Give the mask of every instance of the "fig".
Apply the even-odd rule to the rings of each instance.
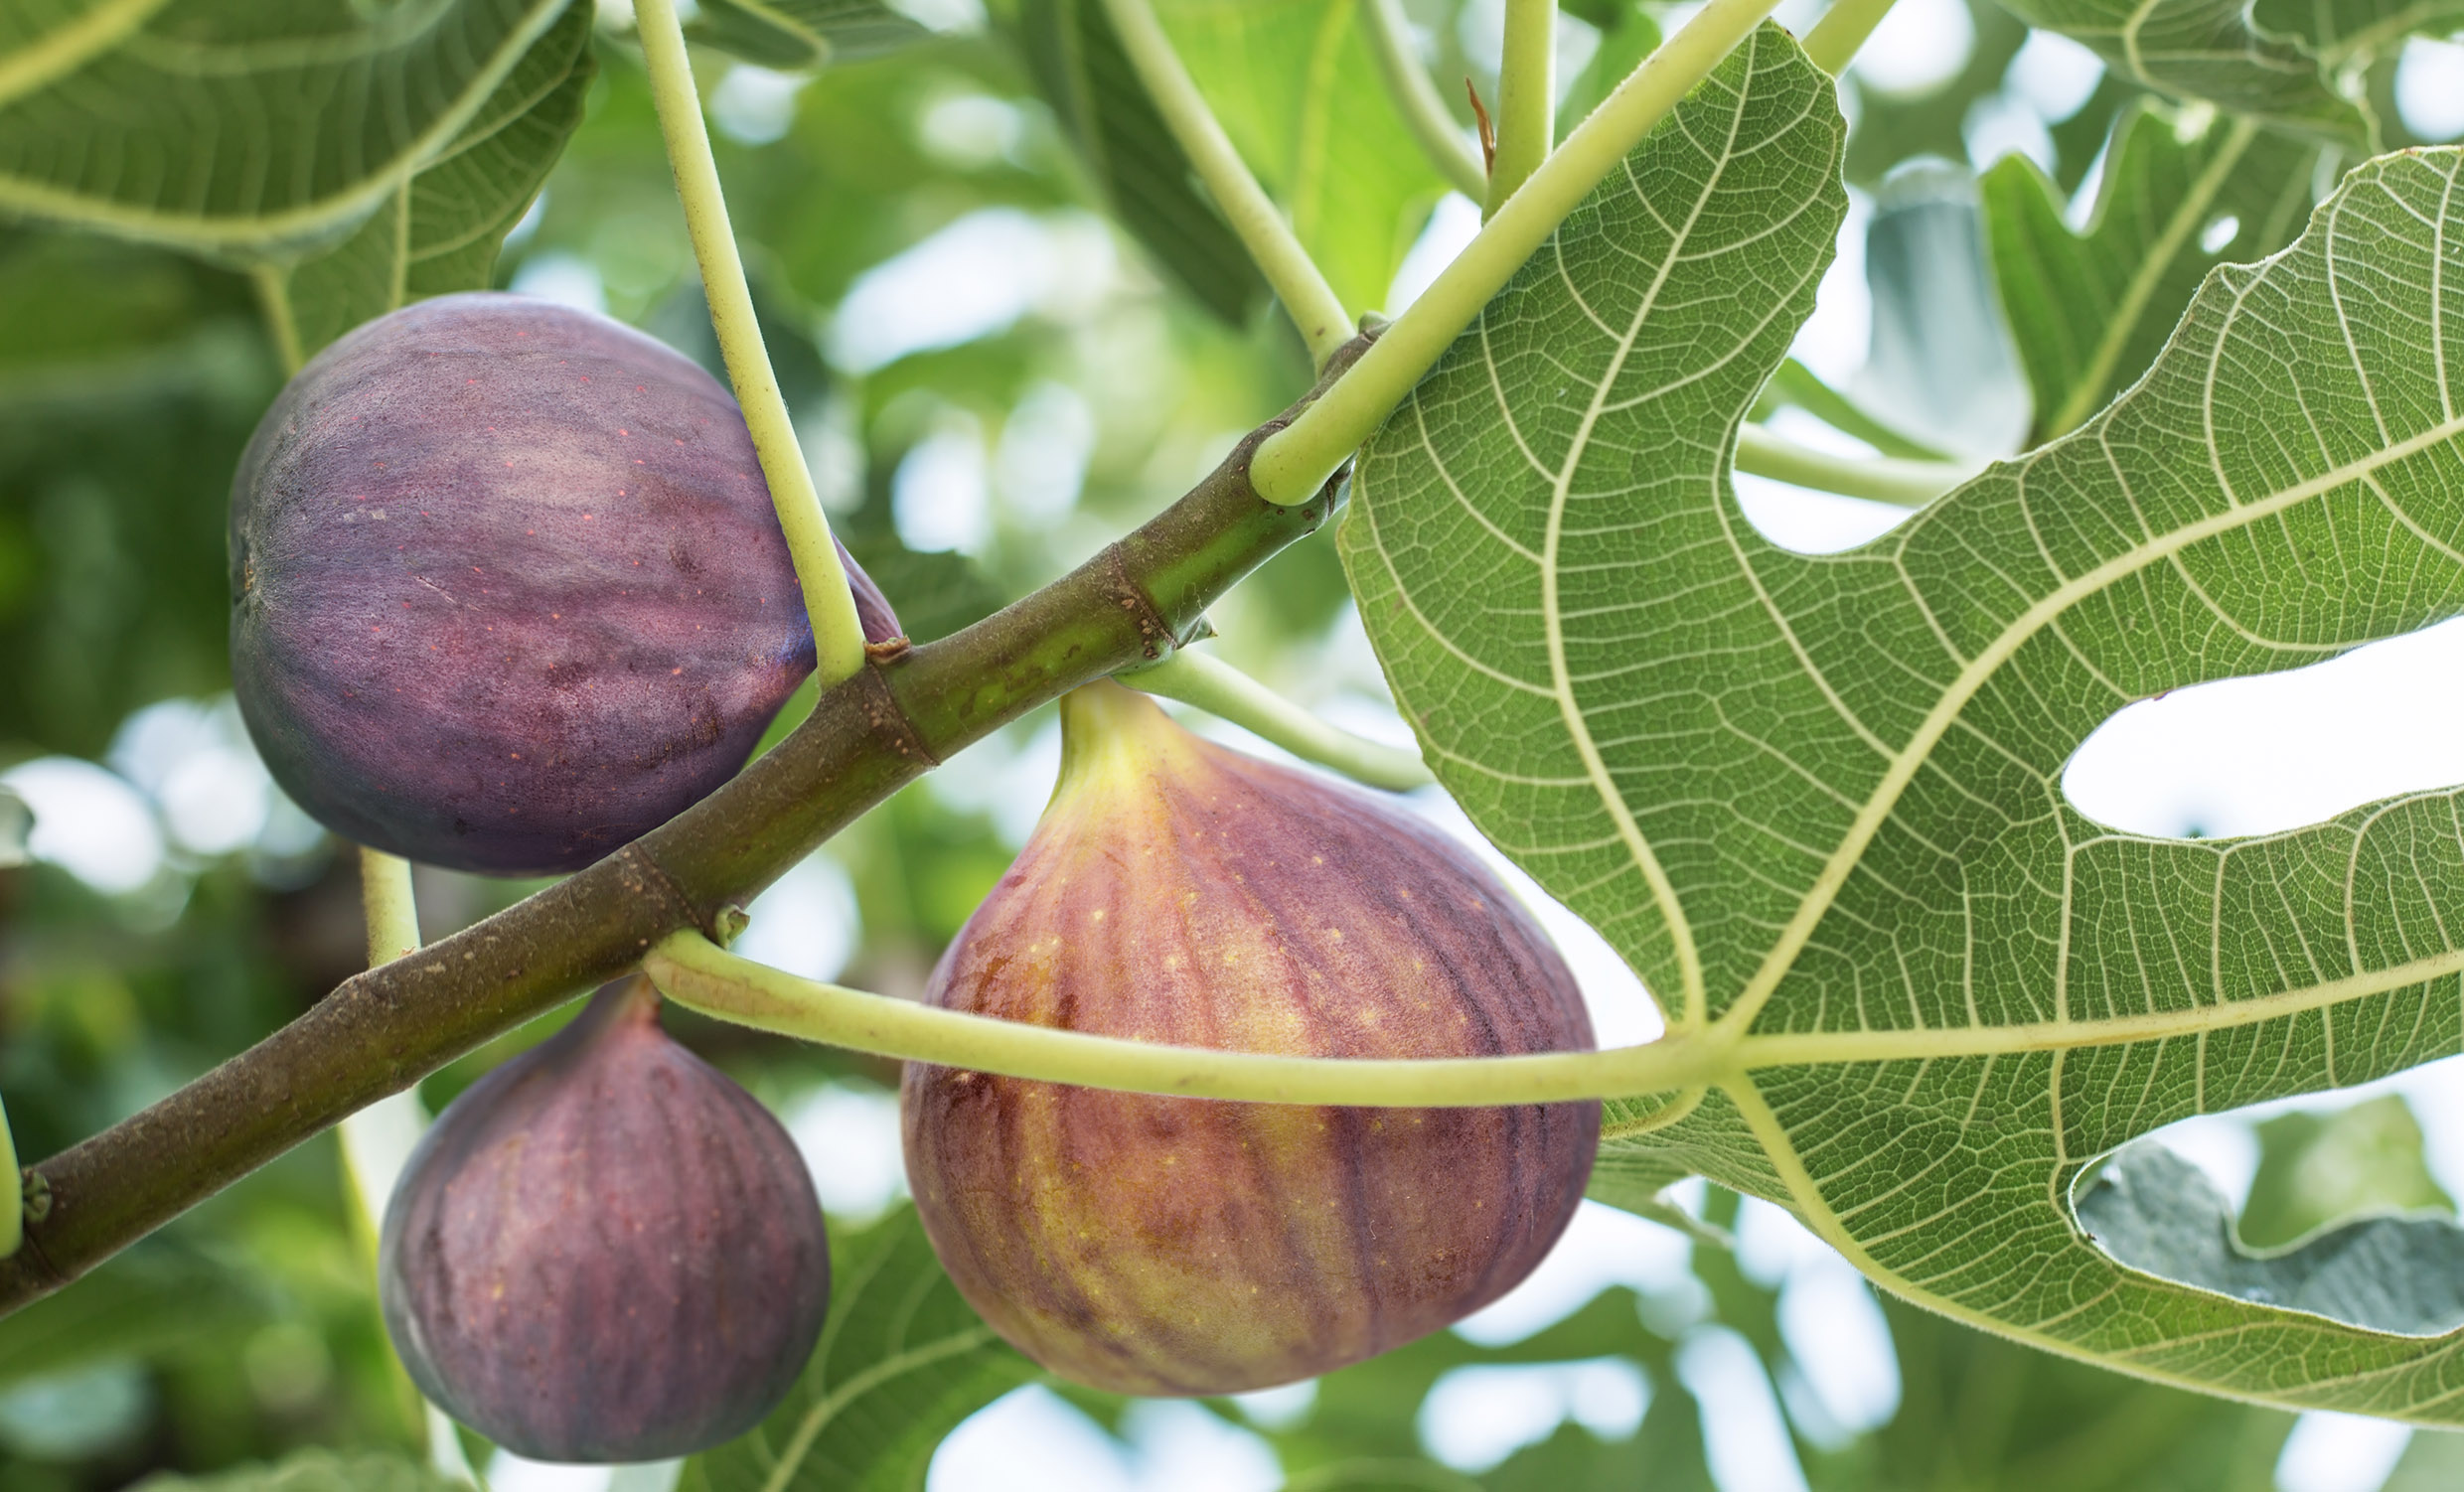
[[[277,783],[328,828],[364,844],[441,866],[499,874],[560,873],[588,864],[702,798],[738,770],[777,708],[815,665],[810,625],[750,438],[733,399],[698,364],[605,317],[510,294],[476,291],[423,301],[362,326],[321,353],[288,383],[259,424],[234,477],[229,519],[233,687],[251,734]],[[841,549],[871,642],[897,635],[886,601]]]
[[[910,1064],[902,1082],[903,1136],[912,1192],[932,1244],[961,1292],[1001,1335],[1050,1371],[1099,1389],[1147,1396],[1232,1394],[1325,1373],[1444,1327],[1498,1297],[1536,1267],[1572,1217],[1588,1180],[1600,1128],[1598,1103],[1417,1110],[1265,1105],[1120,1094]],[[1431,1058],[1590,1048],[1593,1034],[1570,970],[1511,894],[1464,849],[1425,822],[1361,791],[1218,747],[1180,728],[1144,696],[1105,681],[1064,697],[1061,780],[1028,843],[950,948],[928,982],[929,1003],[1013,1020],[1168,1044],[1338,1057]]]
[[[806,1166],[784,1128],[751,1095],[664,1034],[655,991],[639,977],[603,988],[581,1015],[550,1040],[493,1070],[447,1108],[414,1150],[395,1188],[380,1234],[380,1295],[388,1332],[413,1381],[445,1413],[519,1454],[549,1461],[635,1462],[689,1454],[744,1433],[780,1402],[809,1360],[828,1309],[829,1258],[822,1213]]]

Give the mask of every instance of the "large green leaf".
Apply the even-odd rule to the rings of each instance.
[[[943,1271],[912,1209],[903,1208],[854,1238],[836,1242],[831,1311],[813,1360],[787,1400],[752,1433],[688,1461],[682,1486],[688,1492],[887,1492],[920,1490],[934,1448],[961,1420],[1003,1393],[1040,1376],[1034,1366],[1006,1346],[967,1305]]]
[[[140,1492],[470,1492],[469,1483],[439,1473],[395,1452],[368,1452],[345,1456],[319,1447],[293,1453],[278,1463],[247,1466],[198,1479],[159,1474],[136,1484]]]
[[[1349,312],[1381,309],[1397,268],[1447,188],[1382,87],[1360,24],[1357,0],[1163,0],[1156,8],[1185,62],[1244,158],[1289,215],[1295,229]]]
[[[930,36],[922,26],[875,0],[700,0],[698,13],[689,33],[692,40],[724,50],[754,63],[782,71],[812,70],[834,60],[852,61],[879,55]]]
[[[2209,269],[2226,260],[2252,261],[2289,243],[2308,214],[2319,146],[2203,109],[2188,114],[2148,103],[2126,115],[2116,131],[2089,227],[2083,235],[2069,228],[2059,192],[2031,160],[2013,154],[1984,174],[1980,186],[1995,279],[2034,394],[2036,442],[2073,430],[2149,367]],[[2216,242],[2208,233],[2228,219],[2235,229]]]
[[[2256,0],[2250,12],[2259,31],[2291,41],[2320,58],[2330,76],[2362,65],[2400,45],[2405,36],[2450,28],[2464,19],[2464,0]]]
[[[1841,211],[1830,90],[1790,42],[1767,28],[1653,133],[1487,309],[1361,455],[1343,543],[1366,625],[1433,766],[1484,832],[1607,936],[1669,1008],[1674,1095],[1612,1106],[1609,1154],[1650,1153],[1784,1204],[1885,1287],[1976,1325],[2136,1374],[2254,1399],[2449,1422],[2464,1420],[2464,1338],[2389,1335],[2178,1283],[2121,1267],[2083,1236],[2067,1200],[2083,1167],[2140,1133],[2188,1115],[2376,1078],[2464,1043],[2464,846],[2455,792],[2415,795],[2263,840],[2160,840],[2106,830],[2068,806],[2059,778],[2079,743],[2126,702],[2205,679],[2292,667],[2464,612],[2464,152],[2408,152],[2357,170],[2293,248],[2260,266],[2217,270],[2147,379],[2072,438],[1990,471],[1875,544],[1827,557],[1784,552],[1748,526],[1726,480],[1734,432],[1808,307]]]
[[[2252,25],[2249,0],[2001,0],[2006,8],[2030,24],[2072,37],[2098,52],[2112,69],[2132,81],[2179,98],[2203,100],[2258,120],[2349,143],[2361,143],[2370,133],[2364,113],[2330,86],[2317,60],[2295,42],[2271,35]]]
[[[269,1317],[269,1304],[241,1271],[176,1247],[159,1244],[130,1251],[81,1281],[77,1289],[56,1293],[0,1320],[0,1388],[117,1361],[154,1358],[243,1333]]]
[[[292,255],[345,237],[451,147],[499,100],[499,90],[567,8],[568,0],[403,0],[376,7],[345,0],[61,0],[55,4],[0,7],[0,212],[32,215],[245,261]]]
[[[1202,304],[1229,323],[1242,323],[1267,287],[1231,228],[1194,185],[1191,167],[1148,96],[1113,29],[1102,0],[1024,0],[1020,20],[1024,49],[1039,88],[1062,122],[1117,220]]]
[[[292,362],[299,362],[355,326],[418,297],[489,286],[502,240],[533,200],[578,121],[594,71],[590,7],[575,3],[522,58],[460,134],[385,199],[373,216],[341,243],[302,260],[259,265],[259,288]]]

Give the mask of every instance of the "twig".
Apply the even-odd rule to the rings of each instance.
[[[1324,766],[1368,785],[1403,792],[1435,781],[1417,752],[1379,744],[1330,725],[1223,660],[1183,648],[1154,666],[1118,674],[1120,683],[1196,707],[1240,726],[1306,760]]]

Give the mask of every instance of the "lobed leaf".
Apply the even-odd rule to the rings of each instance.
[[[2060,774],[2082,739],[2123,704],[2205,679],[2293,668],[2464,612],[2464,151],[2409,151],[2357,169],[2292,248],[2261,265],[2214,271],[2147,378],[2073,436],[1984,474],[1879,541],[1835,556],[1785,552],[1747,524],[1726,476],[1736,429],[1807,310],[1839,220],[1838,119],[1824,80],[1781,33],[1766,28],[1651,134],[1492,303],[1361,454],[1342,544],[1367,628],[1432,766],[1489,837],[1608,937],[1700,1044],[1700,1089],[1612,1105],[1606,1154],[1682,1166],[1787,1206],[1887,1289],[2016,1339],[2160,1381],[2283,1405],[2464,1423],[2464,1337],[2384,1333],[2144,1273],[2097,1250],[2067,1205],[2072,1185],[2096,1158],[2173,1119],[2378,1077],[2464,1048],[2464,792],[2417,793],[2299,831],[2243,840],[2167,840],[2108,830],[2070,808]]]
[[[2406,36],[2452,29],[2464,16],[2464,0],[2257,0],[2250,10],[2255,27],[2264,34],[2290,41],[2318,58],[2330,76],[2367,64],[2400,45]]]
[[[567,11],[570,0],[408,0],[376,8],[345,0],[60,0],[52,5],[0,7],[0,213],[38,217],[246,262],[298,255],[342,240],[452,147],[500,100],[500,89]]]
[[[833,1302],[815,1356],[797,1385],[760,1427],[737,1440],[688,1460],[681,1485],[685,1492],[771,1492],[920,1489],[934,1448],[962,1419],[1005,1392],[1040,1376],[1038,1370],[1006,1345],[968,1307],[939,1266],[913,1209],[903,1208],[861,1234],[834,1242]]]
[[[2361,109],[2332,88],[2316,58],[2295,43],[2254,26],[2248,0],[2002,0],[2006,9],[2034,26],[2059,32],[2090,47],[2126,79],[2176,98],[2202,100],[2258,121],[2347,144],[2358,144],[2371,137],[2369,123]]]
[[[2209,110],[2190,114],[2144,102],[2117,125],[2088,230],[2078,234],[2067,224],[2059,192],[2034,163],[2016,154],[1999,161],[1979,182],[1994,277],[2035,397],[2034,440],[2072,431],[2148,369],[2209,269],[2222,262],[2257,260],[2289,243],[2307,216],[2321,147],[2241,119],[2227,121]],[[2234,230],[2216,243],[2208,235],[2230,221]]]

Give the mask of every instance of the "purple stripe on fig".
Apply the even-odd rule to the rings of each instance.
[[[423,862],[495,874],[577,870],[682,811],[731,777],[816,659],[809,621],[750,438],[730,395],[691,359],[609,319],[509,294],[481,292],[427,300],[361,327],[319,355],[287,385],[258,427],[233,482],[230,521],[234,689],[254,740],[284,791],[338,834]],[[846,560],[867,637],[897,625],[867,576]]]
[[[1502,1295],[1537,1266],[1578,1207],[1598,1141],[1598,1103],[1425,1111],[1254,1105],[1116,1094],[910,1064],[901,1091],[910,1183],[930,1238],[961,1292],[1009,1340],[1048,1369],[1101,1389],[1140,1394],[1208,1395],[1242,1392],[1331,1371],[1443,1327]],[[1320,1056],[1430,1058],[1591,1048],[1594,1038],[1571,971],[1509,892],[1463,848],[1413,816],[1363,792],[1219,748],[1184,731],[1142,696],[1105,682],[1065,698],[1063,778],[1032,838],[934,970],[928,1001],[1002,1018],[1164,1043]]]
[[[780,1123],[747,1092],[667,1037],[658,1022],[659,997],[639,978],[604,987],[578,1019],[548,1042],[498,1067],[449,1106],[412,1154],[385,1216],[380,1257],[381,1301],[391,1338],[419,1389],[455,1418],[523,1455],[547,1461],[636,1462],[689,1454],[748,1431],[784,1397],[809,1360],[828,1310],[829,1253],[821,1211],[804,1161]]]

